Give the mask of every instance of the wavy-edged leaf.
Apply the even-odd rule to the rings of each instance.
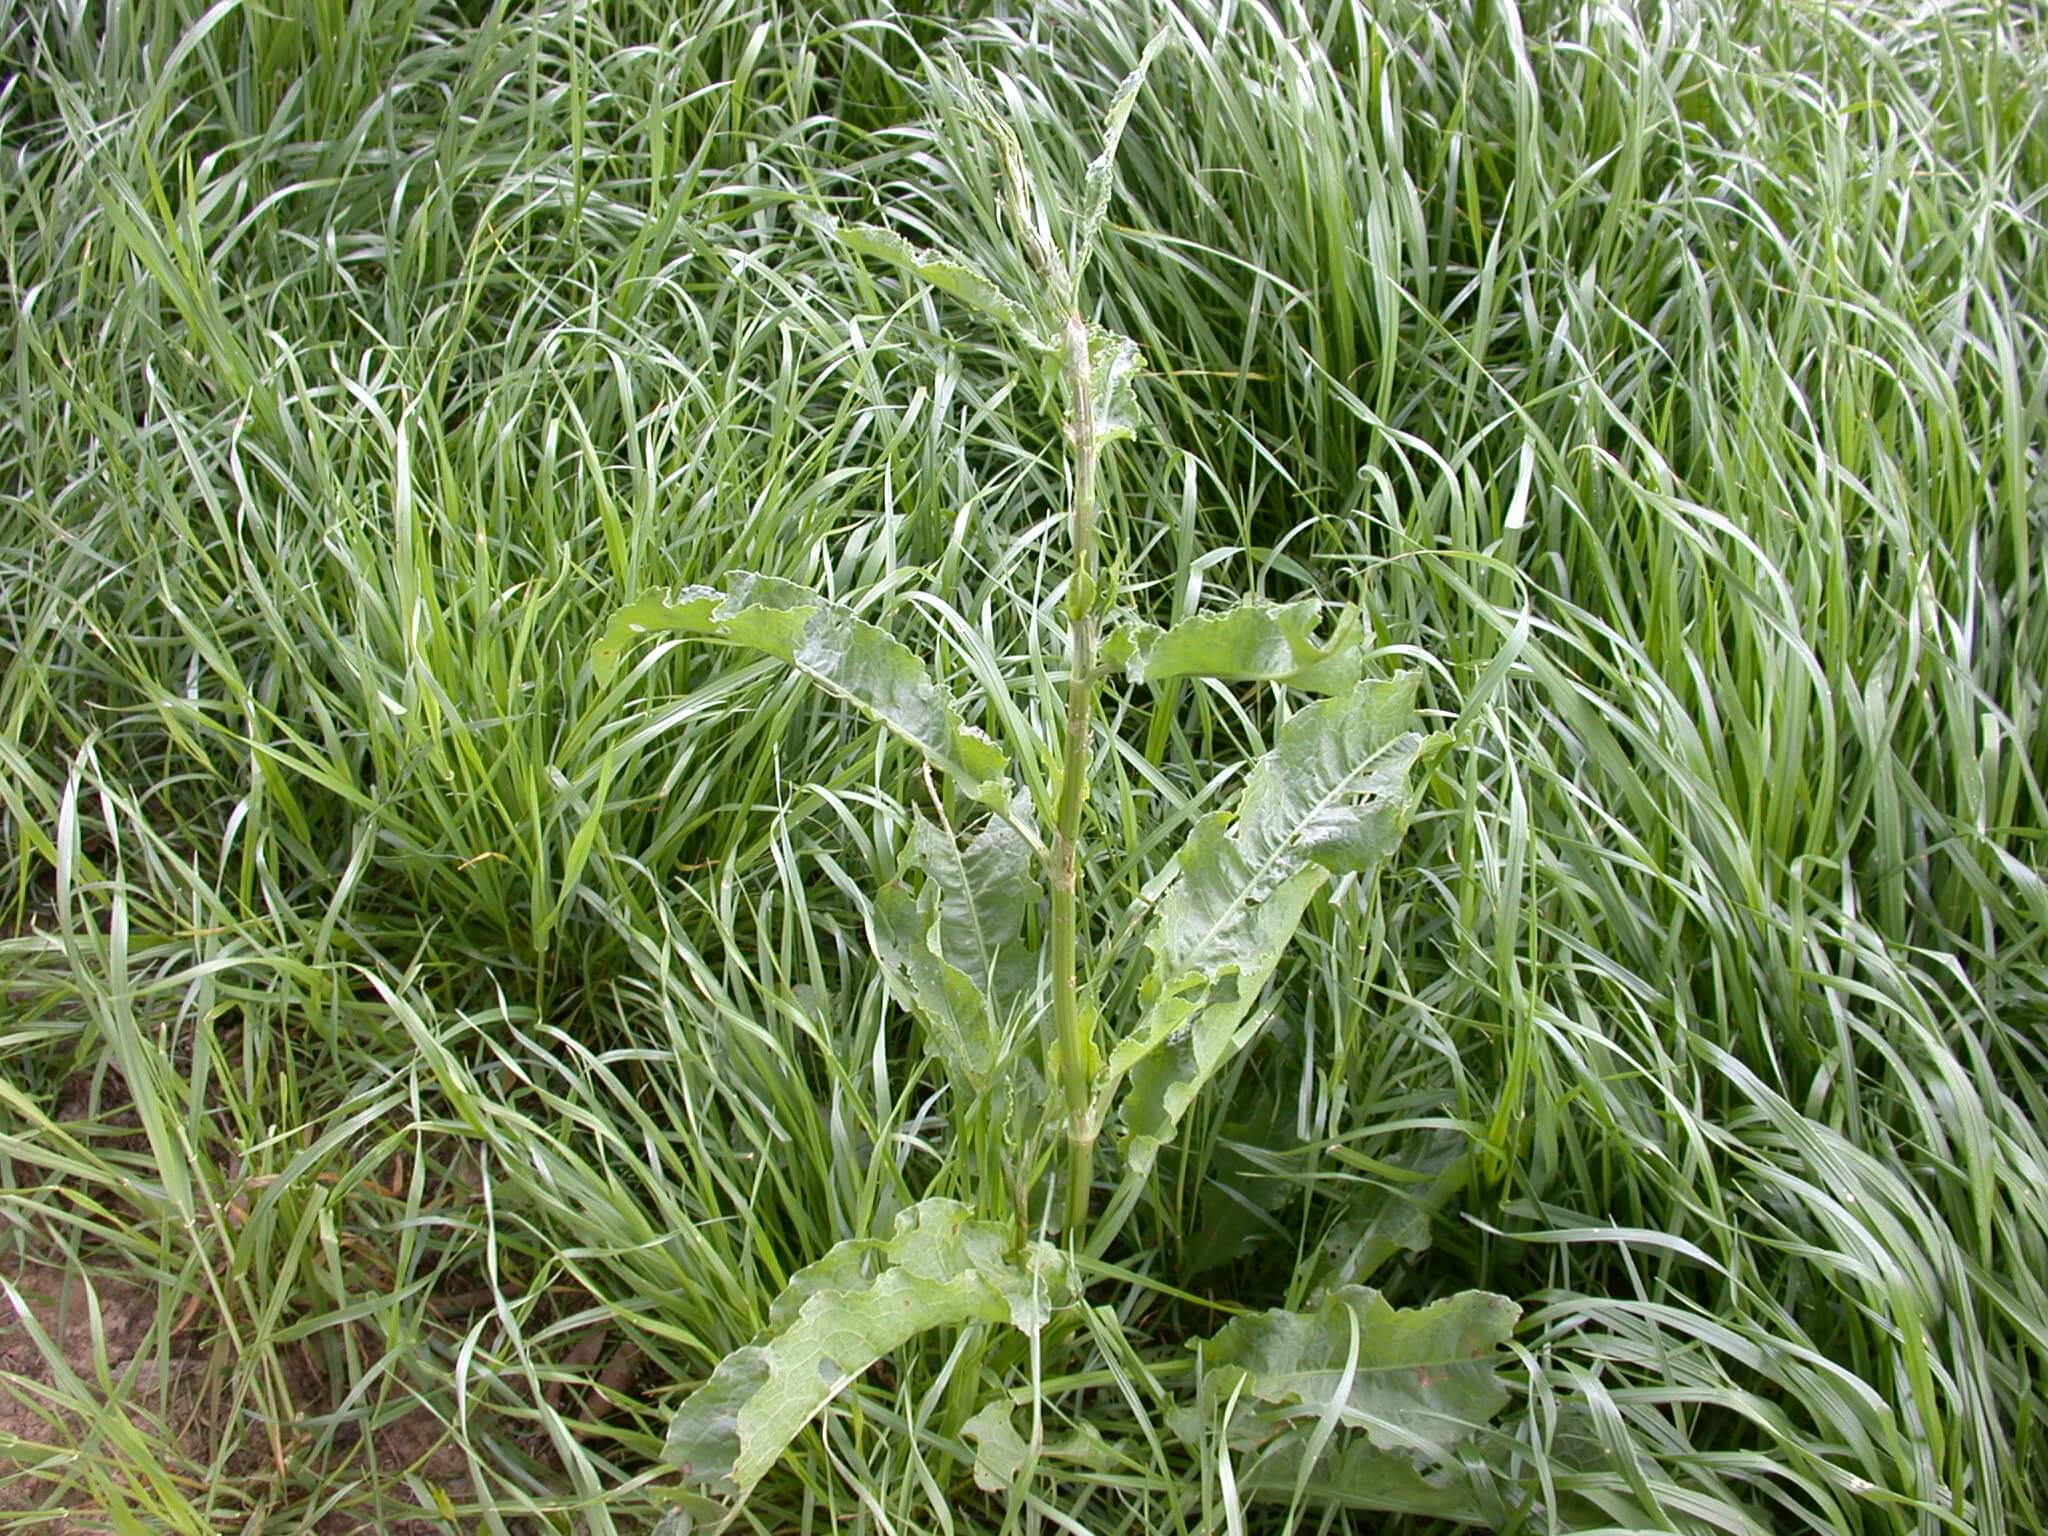
[[[1473,1164],[1468,1136],[1454,1130],[1438,1130],[1416,1138],[1404,1157],[1374,1169],[1382,1178],[1362,1186],[1320,1246],[1319,1265],[1323,1286],[1362,1285],[1398,1251],[1420,1252],[1430,1247],[1433,1217],[1469,1182]]]
[[[1124,131],[1154,61],[1171,40],[1171,34],[1163,28],[1150,39],[1135,67],[1119,85],[1105,114],[1102,149],[1085,170],[1081,204],[1077,217],[1073,243],[1073,257],[1069,265],[1070,281],[1077,287],[1091,259],[1113,188],[1115,165]]]
[[[1015,1426],[1013,1406],[999,1399],[983,1406],[962,1427],[962,1437],[975,1447],[974,1479],[978,1488],[989,1493],[1003,1492],[1015,1486],[1030,1456],[1030,1445]],[[1038,1459],[1102,1471],[1115,1464],[1115,1454],[1097,1431],[1083,1423],[1069,1433],[1043,1441]]]
[[[1127,1076],[1121,1109],[1121,1150],[1130,1173],[1141,1177],[1151,1171],[1159,1148],[1171,1142],[1189,1105],[1218,1070],[1256,1035],[1260,1023],[1249,1016],[1293,937],[1310,900],[1329,878],[1325,869],[1306,864],[1232,920],[1228,943],[1214,946],[1216,960],[1208,970],[1166,973],[1158,959],[1146,984],[1148,1004],[1136,1030],[1113,1049],[1098,1104]],[[1200,825],[1182,852],[1199,872],[1231,865],[1221,815]]]
[[[1509,1400],[1496,1371],[1520,1314],[1512,1300],[1473,1290],[1418,1308],[1395,1308],[1369,1287],[1335,1289],[1311,1312],[1276,1311],[1232,1321],[1203,1346],[1204,1374],[1199,1398],[1205,1410],[1236,1398],[1227,1438],[1240,1455],[1239,1485],[1248,1497],[1411,1513],[1479,1523],[1498,1522],[1503,1502],[1467,1447]],[[1182,1434],[1201,1419],[1182,1414]]]
[[[1013,825],[994,816],[962,845],[950,831],[918,814],[912,824],[908,861],[924,873],[924,885],[915,897],[900,885],[883,890],[875,902],[869,932],[892,990],[918,1020],[954,1079],[978,1093],[986,1089],[1000,1060],[1006,1032],[1021,1001],[1036,982],[1036,958],[1021,941],[1028,914],[1042,897],[1033,875],[1031,849]]]
[[[1381,1450],[1362,1437],[1350,1436],[1316,1456],[1313,1435],[1296,1429],[1264,1445],[1237,1466],[1234,1477],[1240,1496],[1249,1502],[1389,1512],[1498,1528],[1507,1525],[1512,1511],[1489,1477],[1475,1478],[1474,1468],[1458,1460],[1424,1473],[1410,1457]]]
[[[983,1492],[1001,1492],[1015,1485],[1029,1456],[1029,1445],[1015,1428],[1011,1409],[1007,1403],[991,1402],[979,1409],[962,1427],[962,1437],[975,1448],[974,1481]]]
[[[1161,899],[1146,938],[1155,959],[1141,994],[1145,1009],[1136,1027],[1114,1046],[1094,1100],[1099,1120],[1121,1080],[1131,1078],[1123,1103],[1123,1151],[1133,1173],[1144,1174],[1202,1086],[1246,1038],[1239,1032],[1292,938],[1308,902],[1333,873],[1370,874],[1398,845],[1414,800],[1410,774],[1424,742],[1414,710],[1415,678],[1360,683],[1348,694],[1309,705],[1280,728],[1274,747],[1253,767],[1234,817],[1221,811],[1198,822],[1180,853],[1178,878]]]
[[[952,833],[919,814],[912,824],[910,855],[938,891],[939,945],[943,957],[988,990],[1006,963],[1008,949],[1020,938],[1028,915],[1043,895],[1033,875],[1032,851],[1016,828],[1000,818],[991,818],[962,845]]]
[[[939,943],[939,889],[929,883],[916,897],[900,884],[885,887],[875,899],[869,933],[891,990],[922,1027],[926,1040],[946,1066],[954,1081],[978,1093],[987,1087],[998,1059],[1001,1038],[987,997],[974,979],[946,959]]]
[[[1148,624],[1127,625],[1118,644],[1105,652],[1124,665],[1132,679],[1154,686],[1176,678],[1203,677],[1235,682],[1279,682],[1310,693],[1339,694],[1356,687],[1361,673],[1363,631],[1356,611],[1341,610],[1326,637],[1315,635],[1323,605],[1316,598],[1278,604],[1252,599],[1219,611],[1192,615],[1164,630]]]
[[[849,703],[918,749],[935,767],[957,779],[970,799],[1007,813],[1011,791],[1008,757],[984,733],[963,723],[958,706],[906,646],[850,610],[779,578],[743,572],[732,574],[724,591],[704,585],[648,592],[614,613],[591,653],[593,669],[601,684],[612,681],[628,648],[646,636],[667,631],[694,635],[755,649],[783,660],[826,692]]]
[[[1090,393],[1089,406],[1094,439],[1099,448],[1134,437],[1138,423],[1135,382],[1143,369],[1143,356],[1136,343],[1127,337],[1092,325],[1089,332]]]
[[[1396,1308],[1370,1287],[1346,1286],[1331,1290],[1313,1312],[1272,1311],[1231,1321],[1204,1345],[1204,1391],[1264,1405],[1269,1419],[1318,1418],[1334,1405],[1338,1424],[1363,1430],[1378,1449],[1408,1454],[1423,1462],[1440,1462],[1505,1407],[1509,1394],[1498,1378],[1499,1353],[1519,1320],[1520,1308],[1505,1296],[1469,1290],[1419,1308]]]
[[[834,232],[841,243],[858,254],[880,258],[957,299],[984,316],[1035,339],[1025,310],[1004,293],[998,284],[960,256],[920,247],[891,229],[867,223],[837,226]]]
[[[1018,1245],[1005,1225],[975,1219],[966,1205],[932,1198],[898,1215],[891,1238],[846,1241],[797,1274],[772,1306],[768,1328],[754,1342],[728,1355],[674,1416],[664,1455],[686,1481],[729,1500],[743,1500],[812,1417],[876,1361],[923,1330],[979,1322],[1006,1323],[1035,1334],[1073,1290],[1070,1263],[1057,1249],[1038,1241]]]

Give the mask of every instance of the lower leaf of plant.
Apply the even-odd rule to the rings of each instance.
[[[1017,1245],[1009,1228],[974,1218],[969,1208],[951,1200],[929,1199],[899,1215],[890,1239],[845,1241],[796,1275],[772,1307],[768,1327],[758,1339],[723,1359],[709,1380],[685,1401],[672,1423],[664,1454],[686,1481],[728,1499],[743,1500],[806,1423],[877,1360],[923,1330],[978,1322],[1007,1323],[1034,1334],[1074,1289],[1068,1261],[1059,1251],[1039,1241]]]
[[[1394,1308],[1374,1289],[1347,1286],[1329,1292],[1312,1312],[1275,1311],[1235,1320],[1202,1345],[1204,1372],[1195,1409],[1175,1416],[1177,1430],[1198,1444],[1221,1404],[1236,1404],[1224,1432],[1240,1490],[1250,1497],[1393,1511],[1494,1524],[1504,1512],[1474,1448],[1475,1439],[1509,1399],[1497,1373],[1500,1353],[1520,1314],[1514,1302],[1489,1292],[1467,1291],[1419,1308]]]

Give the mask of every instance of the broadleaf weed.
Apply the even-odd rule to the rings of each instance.
[[[1415,710],[1416,676],[1363,677],[1361,624],[1345,613],[1317,640],[1319,603],[1248,601],[1160,628],[1135,619],[1111,626],[1121,596],[1099,553],[1116,508],[1103,493],[1103,456],[1136,436],[1138,344],[1087,317],[1082,285],[1102,232],[1125,124],[1166,37],[1158,35],[1117,91],[1062,239],[997,97],[956,69],[951,83],[998,160],[1007,236],[1036,286],[1016,294],[960,254],[921,247],[875,224],[835,231],[852,252],[892,264],[998,325],[1023,373],[1053,360],[1068,460],[1065,706],[1058,737],[1031,744],[1059,764],[1048,826],[1012,782],[1009,760],[905,645],[841,607],[772,577],[737,573],[722,587],[648,593],[617,611],[592,654],[600,680],[610,682],[633,644],[656,633],[695,636],[770,654],[906,743],[947,787],[929,817],[912,807],[905,862],[921,883],[875,892],[870,929],[891,989],[948,1075],[958,1134],[995,1138],[997,1158],[1030,1171],[1014,1185],[993,1180],[976,1209],[928,1199],[900,1215],[894,1239],[842,1242],[791,1281],[760,1340],[729,1356],[677,1415],[666,1452],[686,1483],[740,1502],[806,1421],[890,1349],[925,1328],[1003,1315],[1033,1337],[1079,1293],[1070,1263],[1028,1229],[1040,1222],[1089,1257],[1108,1254],[1191,1103],[1261,1026],[1254,1010],[1315,897],[1335,874],[1370,880],[1401,844],[1427,743]],[[1304,1315],[1272,1313],[1250,1347],[1219,1338],[1217,1348],[1247,1355],[1238,1388],[1320,1418],[1303,1433],[1285,1408],[1245,1443],[1259,1454],[1248,1483],[1301,1499],[1339,1424],[1365,1430],[1377,1450],[1340,1463],[1345,1500],[1369,1506],[1463,1515],[1471,1498],[1454,1449],[1507,1400],[1493,1384],[1496,1351],[1517,1311],[1506,1299],[1471,1291],[1429,1313],[1488,1318],[1470,1337],[1434,1338],[1432,1323],[1352,1287],[1364,1311],[1338,1309],[1349,1340]],[[1088,902],[1083,868],[1101,689],[1117,671],[1174,699],[1184,678],[1276,684],[1326,696],[1293,714],[1249,771],[1234,809],[1205,815],[1186,838],[1141,930],[1149,961],[1134,1021],[1104,1015],[1122,955]],[[1099,1221],[1095,1209],[1099,1143],[1114,1124],[1122,1175]],[[982,1411],[977,1477],[1008,1485],[989,1470],[1005,1422]],[[975,806],[982,824],[956,830],[946,802]],[[1206,1438],[1200,1413],[1179,1420],[1192,1443]]]

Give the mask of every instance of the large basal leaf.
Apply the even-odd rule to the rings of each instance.
[[[1520,1309],[1505,1297],[1472,1290],[1417,1309],[1394,1308],[1374,1289],[1342,1286],[1309,1312],[1274,1311],[1235,1320],[1202,1346],[1204,1373],[1200,1394],[1204,1416],[1236,1399],[1226,1438],[1237,1455],[1239,1489],[1251,1497],[1397,1511],[1471,1521],[1495,1519],[1501,1499],[1473,1475],[1462,1452],[1509,1400],[1497,1373],[1502,1347],[1512,1335]],[[1180,1416],[1184,1435],[1201,1417]]]
[[[1063,1254],[1044,1242],[1019,1243],[1002,1224],[977,1220],[959,1203],[932,1198],[899,1215],[890,1239],[846,1241],[797,1274],[771,1308],[769,1326],[759,1338],[723,1359],[709,1380],[685,1401],[671,1425],[664,1455],[686,1481],[728,1500],[743,1500],[810,1419],[876,1361],[923,1330],[979,1322],[1006,1323],[1035,1334],[1073,1291],[1070,1264]]]
[[[1315,1455],[1314,1435],[1297,1427],[1252,1450],[1233,1471],[1239,1496],[1249,1502],[1297,1504],[1304,1507],[1386,1511],[1498,1528],[1508,1523],[1509,1506],[1489,1478],[1481,1480],[1464,1464],[1452,1463],[1425,1473],[1407,1456],[1381,1450],[1361,1436],[1351,1436]]]
[[[1279,682],[1310,693],[1339,694],[1354,688],[1360,680],[1362,629],[1355,611],[1341,612],[1325,638],[1315,634],[1323,604],[1313,598],[1281,604],[1250,599],[1223,611],[1191,615],[1165,630],[1146,624],[1127,626],[1105,650],[1105,659],[1125,666],[1133,679],[1153,686],[1176,678],[1199,677],[1238,682]]]
[[[1330,1291],[1313,1312],[1276,1310],[1232,1321],[1204,1345],[1205,1390],[1266,1406],[1269,1418],[1320,1418],[1334,1405],[1336,1423],[1365,1431],[1373,1446],[1410,1455],[1420,1464],[1447,1461],[1457,1445],[1491,1421],[1509,1398],[1497,1374],[1500,1347],[1511,1337],[1520,1310],[1511,1300],[1492,1293],[1470,1290],[1420,1308],[1395,1308],[1371,1287],[1343,1286]]]
[[[1223,1062],[1245,1042],[1239,1032],[1297,929],[1307,903],[1333,873],[1369,874],[1396,848],[1414,801],[1410,774],[1424,742],[1414,710],[1415,679],[1362,682],[1346,695],[1312,704],[1282,725],[1273,748],[1254,765],[1235,815],[1216,813],[1198,822],[1179,855],[1179,876],[1160,901],[1146,938],[1155,959],[1141,995],[1145,1009],[1136,1027],[1116,1045],[1098,1082],[1095,1103],[1098,1124],[1123,1078],[1131,1079],[1122,1105],[1124,1154],[1135,1174],[1149,1170],[1158,1148],[1172,1137],[1187,1106]]]
[[[600,683],[609,684],[630,647],[647,636],[667,631],[700,636],[754,649],[783,660],[826,692],[853,705],[921,751],[933,765],[958,780],[968,798],[1007,812],[1011,790],[1008,759],[984,733],[963,723],[957,706],[907,647],[847,609],[782,579],[742,572],[730,577],[725,591],[703,586],[647,593],[615,613],[591,652],[592,667]]]

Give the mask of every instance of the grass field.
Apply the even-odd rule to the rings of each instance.
[[[605,688],[587,658],[609,614],[641,589],[759,570],[833,595],[1000,702],[985,723],[1025,740],[1062,707],[1065,456],[1043,390],[950,303],[830,238],[828,214],[990,258],[991,172],[933,104],[943,54],[997,89],[1039,165],[1072,185],[1111,92],[1158,26],[1173,34],[1131,118],[1093,286],[1101,316],[1142,344],[1141,429],[1109,468],[1109,556],[1130,607],[1159,622],[1252,595],[1358,605],[1376,673],[1418,667],[1426,716],[1450,733],[1400,851],[1374,884],[1339,885],[1262,998],[1265,1029],[1206,1091],[1041,1353],[986,1325],[930,1333],[859,1377],[759,1486],[738,1528],[813,1533],[1381,1531],[1333,1472],[1295,1500],[1262,1498],[1240,1452],[1172,1428],[1218,1326],[1358,1277],[1405,1306],[1480,1286],[1520,1304],[1506,1407],[1474,1465],[1504,1529],[1963,1535],[2048,1531],[2048,45],[2028,4],[1205,0],[1027,5],[975,18],[880,4],[120,0],[0,7],[0,370],[0,1529],[163,1532],[646,1530],[669,1504],[668,1419],[801,1267],[931,1195],[974,1203],[1009,1178],[884,985],[865,923],[922,792],[911,754],[769,664],[720,649],[648,646]],[[1110,684],[1092,773],[1082,910],[1099,940],[1125,942],[1196,817],[1224,803],[1293,703],[1282,688],[1192,685],[1168,699]],[[977,1488],[969,1416],[1007,1390],[1052,1447],[1011,1490]],[[1105,1012],[1129,1007],[1143,969],[1132,941]]]

